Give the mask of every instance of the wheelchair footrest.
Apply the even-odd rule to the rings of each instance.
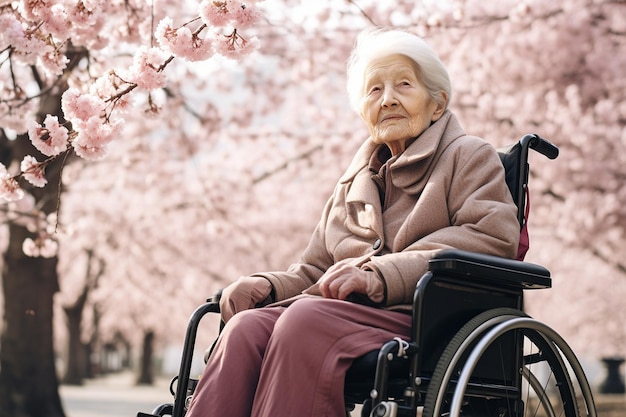
[[[138,412],[136,417],[160,417],[158,416],[157,416],[153,414],[144,413],[142,412]]]

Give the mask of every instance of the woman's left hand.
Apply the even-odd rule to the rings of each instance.
[[[323,297],[344,300],[352,293],[358,293],[367,295],[373,302],[378,303],[382,302],[384,297],[384,285],[382,281],[374,271],[364,270],[348,264],[340,262],[330,267],[318,282],[319,288]]]

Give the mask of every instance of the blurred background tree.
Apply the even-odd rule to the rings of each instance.
[[[72,148],[45,168],[46,187],[33,187],[21,176],[17,179],[26,197],[3,204],[4,269],[3,274],[4,315],[0,351],[0,413],[15,416],[63,416],[57,392],[56,364],[66,382],[78,383],[107,364],[106,353],[113,346],[130,346],[134,354],[157,355],[168,344],[181,342],[188,315],[205,298],[240,275],[260,270],[285,268],[300,255],[335,182],[368,132],[349,107],[345,91],[345,63],[358,30],[373,25],[403,27],[424,36],[437,50],[451,73],[453,88],[452,106],[469,134],[480,135],[498,146],[513,142],[526,133],[535,132],[559,145],[562,155],[555,161],[531,159],[531,251],[526,260],[545,264],[554,274],[554,290],[527,294],[527,308],[531,314],[553,326],[590,362],[606,355],[623,355],[626,341],[625,312],[619,308],[624,297],[626,201],[625,165],[626,82],[620,72],[625,63],[626,2],[617,0],[511,1],[323,1],[270,0],[246,4],[261,13],[251,26],[239,28],[237,34],[260,49],[239,54],[226,49],[209,58],[205,44],[213,39],[232,40],[233,26],[203,25],[210,5],[224,12],[241,9],[241,2],[186,1],[184,7],[164,1],[23,1],[1,3],[0,66],[0,160],[9,171],[5,178],[19,174],[25,154],[43,160],[26,133],[49,114],[68,121],[61,97],[70,88],[88,97],[94,91],[108,91],[111,99],[100,125],[115,131],[104,149]],[[182,28],[195,43],[174,42],[171,28]],[[198,342],[203,350],[214,335],[209,331]],[[148,383],[152,374],[144,367],[138,379]]]

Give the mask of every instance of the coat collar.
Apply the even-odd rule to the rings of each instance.
[[[434,164],[438,158],[432,158],[436,153],[440,154],[452,141],[465,134],[456,117],[448,109],[442,117],[425,131],[402,153],[396,156],[390,163],[389,169],[393,183],[396,187],[404,189],[407,193],[415,193],[422,189],[421,184],[427,173],[431,171]],[[354,180],[358,173],[365,169],[368,170],[368,165],[372,154],[377,151],[380,146],[387,146],[375,144],[370,138],[360,147],[348,168],[341,178],[339,183],[346,183]]]

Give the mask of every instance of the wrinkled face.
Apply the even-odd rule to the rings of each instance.
[[[361,102],[361,115],[367,126],[373,141],[380,144],[387,144],[394,155],[402,152],[406,148],[408,140],[417,137],[430,126],[431,122],[438,120],[445,110],[445,104],[438,105],[431,97],[420,78],[416,64],[409,58],[403,55],[395,54],[371,62],[366,69],[364,96]]]

